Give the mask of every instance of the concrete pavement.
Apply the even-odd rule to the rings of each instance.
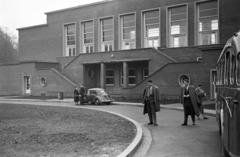
[[[160,126],[156,127],[145,125],[149,122],[147,116],[142,116],[142,108],[143,104],[138,103],[114,102],[115,105],[105,106],[92,106],[86,105],[87,107],[94,108],[98,108],[109,111],[118,113],[126,116],[131,118],[135,120],[142,125],[143,131],[143,139],[142,144],[139,148],[135,155],[137,157],[143,156],[150,157],[169,157],[173,156],[180,157],[190,157],[194,156],[199,157],[220,157],[220,143],[218,135],[217,126],[214,117],[209,117],[209,120],[201,120],[196,122],[197,126],[192,126],[182,127],[181,125],[183,118],[183,113],[176,110],[182,110],[182,105],[178,104],[162,105],[162,110],[157,115],[157,120],[159,125]],[[34,103],[40,102],[46,104],[52,103],[57,104],[73,105],[72,99],[56,100],[58,99],[42,100],[30,99],[32,100],[26,100],[30,103]],[[6,101],[11,102],[18,101],[19,103],[27,101],[23,99],[18,99],[0,98],[2,102]],[[213,113],[209,115],[214,115],[214,111]],[[191,123],[190,118],[189,121]]]

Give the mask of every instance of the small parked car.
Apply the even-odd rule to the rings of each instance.
[[[110,102],[113,102],[113,100],[110,96],[110,95],[106,93],[104,89],[100,88],[90,88],[89,90],[88,88],[86,95],[84,97],[84,101],[83,103],[93,104],[97,105],[106,104],[108,105],[112,103]]]

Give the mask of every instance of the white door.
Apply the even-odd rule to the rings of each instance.
[[[31,93],[31,81],[30,76],[24,76],[23,80],[24,82],[24,88],[23,86],[24,90],[24,94],[26,95],[30,95]]]

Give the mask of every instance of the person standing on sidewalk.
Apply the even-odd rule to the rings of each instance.
[[[143,93],[144,107],[143,114],[148,114],[149,119],[150,123],[149,121],[148,125],[152,125],[153,124],[155,126],[159,125],[157,123],[156,116],[156,112],[159,112],[160,110],[159,94],[159,90],[158,86],[152,83],[152,80],[150,80],[149,79],[148,84],[145,88]]]
[[[181,95],[181,103],[183,104],[184,112],[184,124],[183,122],[182,126],[186,126],[188,122],[188,116],[190,115],[192,119],[193,125],[195,125],[195,115],[199,116],[199,110],[197,105],[198,101],[199,101],[197,96],[195,90],[194,86],[190,86],[189,83],[189,79],[184,79],[183,82],[183,87]]]
[[[74,99],[75,105],[78,105],[79,101],[79,90],[77,86],[74,90]]]
[[[206,93],[205,92],[201,87],[201,85],[198,85],[198,86],[195,90],[199,100],[198,105],[200,113],[201,116],[202,114],[202,118],[204,119],[208,119],[204,114],[204,108],[202,102],[203,102],[203,98],[206,97]],[[198,117],[200,120],[200,116]]]
[[[86,93],[86,89],[81,83],[79,91],[80,100],[78,101],[80,101],[80,105],[82,105],[84,102],[84,98]]]

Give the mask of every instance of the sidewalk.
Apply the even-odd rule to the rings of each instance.
[[[51,102],[68,103],[73,102],[73,99],[71,98],[66,98],[62,100],[56,99],[21,99],[23,98],[18,99],[17,97],[0,97],[0,100],[15,101],[21,101],[38,102]],[[173,110],[176,110],[183,111],[183,105],[179,103],[176,103],[172,104],[161,104],[161,108]],[[114,102],[111,104],[118,105],[125,105],[134,106],[143,107],[143,103],[124,102],[116,102],[118,101]],[[204,108],[204,113],[209,116],[215,116],[216,112],[215,110],[205,109]],[[210,102],[209,103],[208,101],[203,104],[209,104]]]

